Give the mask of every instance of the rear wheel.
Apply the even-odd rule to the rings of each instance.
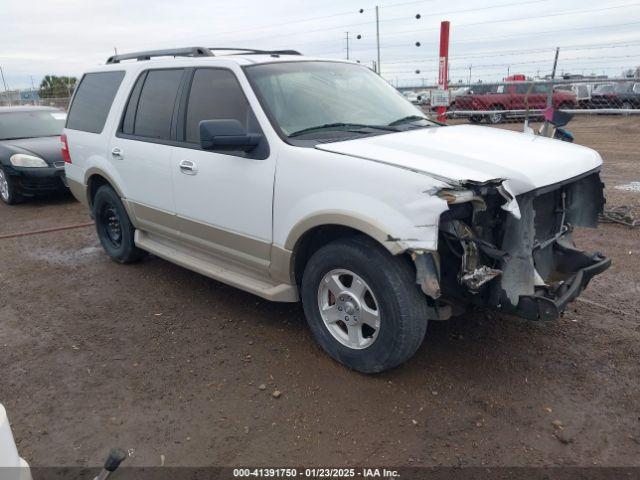
[[[108,255],[114,260],[121,263],[130,263],[138,260],[143,256],[144,252],[135,246],[134,238],[135,230],[118,195],[110,186],[104,185],[99,188],[94,198],[93,205],[93,210],[98,236],[103,247]]]
[[[4,169],[0,165],[0,199],[5,203],[9,205],[13,205],[23,201],[23,197],[18,186],[17,186],[15,181],[8,175]]]
[[[426,298],[415,282],[415,274],[406,258],[394,257],[375,242],[365,237],[356,237],[333,242],[323,247],[312,256],[305,267],[302,282],[302,298],[305,315],[316,341],[332,358],[351,368],[364,373],[376,373],[395,367],[407,360],[415,353],[423,341],[427,324],[427,305]]]

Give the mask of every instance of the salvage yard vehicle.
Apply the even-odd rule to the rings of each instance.
[[[134,262],[147,252],[272,301],[301,302],[316,341],[334,359],[362,373],[378,372],[400,365],[418,351],[430,320],[445,320],[470,308],[492,309],[534,320],[555,320],[570,301],[577,297],[593,277],[607,269],[611,262],[599,253],[586,253],[576,248],[570,235],[574,227],[595,227],[604,203],[600,155],[593,150],[552,139],[472,125],[446,126],[431,121],[379,76],[356,62],[311,59],[292,51],[235,51],[197,47],[118,55],[84,74],[73,98],[62,142],[70,191],[92,211],[100,241],[108,255],[118,263]]]
[[[60,136],[64,127],[66,115],[63,111],[49,107],[0,107],[0,199],[7,204],[17,204],[26,198],[40,194],[67,190],[64,175],[64,164],[60,148]]]
[[[527,109],[538,110],[545,109],[549,87],[548,83],[539,83],[523,82],[514,84],[498,85],[491,92],[478,94],[474,92],[467,95],[458,96],[456,100],[456,109],[462,110],[495,111],[485,117],[488,123],[495,124],[501,123],[510,117],[523,116],[522,114],[512,114],[504,110],[523,110]],[[569,109],[576,108],[577,104],[576,96],[573,92],[554,90],[552,96],[552,106],[557,109]],[[472,120],[478,121],[483,116],[471,116]]]
[[[4,406],[0,403],[0,472],[2,472],[2,480],[32,480],[30,468],[28,464],[24,459],[20,457],[18,453],[8,417]]]
[[[591,98],[591,102],[592,108],[605,108],[622,109],[627,110],[640,108],[640,82],[623,82],[612,85],[605,85],[600,89],[596,89]]]

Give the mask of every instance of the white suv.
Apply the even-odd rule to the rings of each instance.
[[[547,138],[471,125],[445,126],[432,121],[375,73],[360,64],[306,58],[292,51],[222,51],[198,47],[115,56],[84,75],[74,96],[62,142],[68,183],[75,196],[92,210],[101,244],[112,259],[127,264],[149,252],[207,276],[273,301],[302,302],[307,320],[319,344],[337,361],[361,372],[378,372],[401,364],[416,352],[424,338],[428,320],[445,320],[472,307],[490,308],[531,319],[554,319],[610,261],[597,253],[589,254],[576,249],[570,236],[574,226],[595,227],[604,203],[600,155],[591,149]]]

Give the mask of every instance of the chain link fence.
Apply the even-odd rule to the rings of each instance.
[[[13,106],[45,106],[58,108],[66,111],[69,105],[70,97],[43,98],[39,96],[38,91],[29,89],[30,90],[13,90],[2,92],[0,92],[0,107]]]
[[[448,104],[446,117],[450,119],[465,119],[471,123],[497,124],[530,121],[550,120],[554,110],[568,113],[572,115],[621,115],[626,116],[640,114],[640,78],[598,78],[588,79],[543,80],[527,80],[487,83],[458,84],[448,90]],[[437,108],[430,100],[436,98],[437,86],[431,86],[419,91],[405,92],[408,98],[421,106],[427,115],[434,116]]]

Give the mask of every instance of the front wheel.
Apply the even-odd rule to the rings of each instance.
[[[144,252],[135,246],[134,238],[135,230],[118,195],[110,186],[104,185],[98,189],[93,202],[93,210],[98,237],[106,253],[114,260],[120,263],[130,263],[138,260],[143,256]]]
[[[13,179],[6,173],[4,169],[0,165],[0,199],[5,203],[9,205],[13,205],[21,202],[23,198],[18,187]]]
[[[355,237],[333,242],[319,249],[308,262],[303,275],[301,293],[306,318],[316,340],[329,355],[340,363],[363,373],[377,373],[397,366],[412,357],[423,341],[427,325],[427,300],[415,281],[415,274],[408,260],[403,257],[394,257],[375,242],[365,237]]]

